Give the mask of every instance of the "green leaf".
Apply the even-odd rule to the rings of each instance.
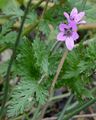
[[[37,81],[39,76],[40,72],[39,74],[39,69],[36,65],[36,60],[34,56],[34,53],[32,45],[28,40],[29,39],[24,38],[26,39],[21,40],[24,42],[22,42],[20,47],[18,49],[18,54],[16,60],[16,64],[15,62],[16,69],[14,74],[20,75],[20,76],[24,78],[22,79],[26,79],[26,80],[30,78],[28,77],[35,78]]]
[[[82,100],[81,96],[82,97],[84,96],[88,98],[93,98],[92,93],[89,91],[91,90],[89,90],[86,88],[85,88],[83,83],[82,82],[81,83],[79,79],[78,82],[77,80],[74,84],[74,87],[73,88],[79,99],[80,100],[81,99]]]
[[[44,91],[43,86],[39,86],[39,84],[37,88],[38,88],[36,91],[36,99],[40,104],[44,105],[47,99],[48,94],[47,90],[45,90]]]
[[[1,63],[0,66],[0,76],[4,76],[5,75],[7,71],[6,71],[8,66],[8,62],[4,63]]]
[[[64,80],[65,79],[77,78],[79,74],[79,71],[75,70],[71,70],[73,71],[66,71],[64,76]]]
[[[86,16],[86,21],[90,23],[93,22],[95,23],[96,21],[96,14],[95,16],[94,11],[96,11],[96,4],[95,4],[91,2],[87,2],[87,4],[88,8],[85,10]]]
[[[34,80],[23,80],[19,83],[20,84],[16,86],[12,94],[11,98],[9,102],[9,107],[8,105],[7,113],[8,117],[15,117],[27,110],[30,110],[33,104],[37,102],[36,101],[40,104],[44,104],[46,100],[47,95],[48,95],[45,89],[44,89],[36,83],[35,84]],[[36,96],[35,98],[35,94],[36,92]]]
[[[39,24],[39,30],[44,33],[44,34],[48,36],[50,31],[48,24],[48,23],[46,20],[42,20]]]
[[[8,44],[9,42],[11,44],[15,42],[17,34],[16,32],[10,32],[4,36],[0,36],[0,42],[1,44],[6,43]]]
[[[2,29],[1,34],[3,35],[11,31],[11,30],[13,26],[14,21],[10,21],[10,20],[6,22],[2,25]]]
[[[16,1],[15,0],[11,0],[11,2],[9,2],[9,4],[5,7],[3,8],[3,12],[6,16],[7,15],[15,17],[19,17],[23,16],[23,12],[24,13],[19,7]]]
[[[26,23],[30,24],[31,23],[32,25],[32,21],[33,22],[37,19],[37,15],[35,11],[31,11],[33,12],[29,12],[29,14],[28,14],[26,19]]]
[[[35,39],[33,44],[34,56],[37,60],[36,62],[37,66],[39,66],[41,70],[41,74],[43,72],[47,74],[48,74],[48,63],[49,65],[48,60],[48,50],[46,46],[46,43],[42,41],[38,40],[40,39]]]

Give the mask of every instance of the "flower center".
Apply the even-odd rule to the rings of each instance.
[[[70,20],[74,21],[74,17],[72,16],[70,16]]]
[[[70,36],[72,35],[72,28],[66,29],[65,27],[65,34],[63,35]]]

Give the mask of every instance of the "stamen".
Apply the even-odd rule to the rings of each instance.
[[[72,27],[70,28],[65,28],[65,30],[64,35],[69,36],[73,35],[72,34]]]

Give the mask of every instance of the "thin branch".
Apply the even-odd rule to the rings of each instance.
[[[63,55],[58,66],[57,71],[52,82],[52,84],[49,91],[50,95],[49,96],[48,102],[45,104],[41,113],[41,117],[40,115],[39,120],[43,120],[42,119],[48,106],[50,102],[50,98],[52,97],[54,92],[54,88],[58,78],[63,65],[68,53],[68,52],[67,48]]]
[[[46,76],[46,74],[42,75],[40,81],[39,79],[38,84],[40,84]]]
[[[44,8],[43,12],[41,16],[41,20],[44,16],[48,6],[49,0],[47,0]]]
[[[53,96],[54,88],[58,78],[61,70],[63,66],[63,65],[68,53],[68,52],[67,48],[63,55],[58,66],[57,71],[52,82],[52,84],[49,92],[50,94],[50,98]]]
[[[96,23],[88,23],[80,25],[79,26],[79,30],[85,30],[96,29]]]
[[[80,115],[76,115],[73,117],[71,118],[89,118],[96,117],[96,113],[92,113],[94,114],[86,114]]]
[[[73,95],[71,95],[68,99],[60,115],[58,119],[58,120],[62,120],[64,117],[66,110],[70,103],[73,97]]]
[[[63,95],[55,96],[50,98],[50,101],[53,101],[65,98],[69,97],[71,93],[69,92],[70,93],[61,94]]]
[[[52,55],[52,54],[62,43],[63,42],[56,41],[53,45],[50,51],[50,54],[48,55]]]
[[[83,105],[78,106],[78,108],[72,112],[64,116],[64,120],[67,120],[71,118],[75,115],[79,113],[80,111],[85,109],[96,102],[96,98],[95,98],[91,100],[82,104]]]

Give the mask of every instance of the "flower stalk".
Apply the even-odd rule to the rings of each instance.
[[[41,114],[39,118],[39,120],[43,120],[42,119],[48,106],[50,102],[50,100],[52,97],[54,92],[54,88],[58,79],[58,78],[60,74],[61,68],[62,70],[63,65],[68,53],[68,50],[66,49],[63,54],[57,69],[56,73],[52,82],[52,84],[49,90],[49,98],[47,102],[44,106],[42,110]]]

